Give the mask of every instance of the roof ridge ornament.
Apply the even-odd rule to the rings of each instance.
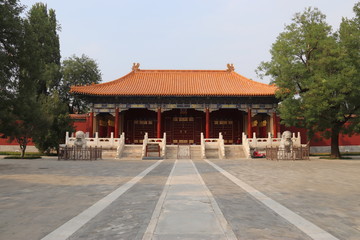
[[[132,71],[136,72],[141,69],[138,68],[140,67],[140,63],[133,63],[132,70]]]
[[[232,64],[228,63],[227,66],[227,71],[229,72],[233,72],[235,69],[234,64],[230,63]]]

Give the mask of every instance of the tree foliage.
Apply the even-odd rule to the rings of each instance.
[[[12,100],[11,105],[12,110],[10,114],[12,121],[9,121],[5,124],[4,133],[14,139],[19,143],[21,151],[21,157],[24,157],[25,152],[27,145],[34,136],[39,136],[43,131],[49,127],[49,122],[46,116],[42,110],[41,104],[38,99],[36,93],[35,85],[27,81],[22,81],[20,78],[19,82],[19,86],[16,93],[16,97]]]
[[[24,8],[15,0],[0,0],[0,132],[4,132],[4,124],[10,121],[11,103],[13,96],[14,89],[16,85],[15,81],[18,77],[19,69],[18,58],[19,46],[21,42],[22,32],[22,20],[20,15]]]
[[[39,134],[34,134],[33,139],[37,148],[42,152],[49,153],[53,150],[55,150],[58,152],[59,147],[59,143],[64,142],[65,134],[68,130],[69,132],[73,131],[72,122],[69,116],[67,106],[62,101],[58,93],[54,92],[51,97],[43,95],[39,102],[41,103],[41,112],[46,116],[46,120],[48,124],[47,128],[43,129]]]
[[[60,66],[60,50],[59,37],[57,32],[60,28],[57,23],[55,11],[52,9],[47,10],[47,5],[41,3],[37,3],[31,7],[24,22],[25,37],[24,42],[24,57],[27,56],[23,69],[25,75],[29,78],[36,84],[37,95],[39,96],[43,94],[48,95],[58,88],[61,79]]]
[[[73,56],[66,59],[62,62],[62,73],[63,77],[60,90],[63,101],[67,103],[69,108],[70,113],[82,113],[86,112],[86,103],[79,96],[75,96],[69,93],[71,86],[79,85],[83,85],[96,84],[101,82],[101,73],[96,62],[94,60],[83,54],[81,57]]]
[[[258,70],[264,75],[271,76],[278,89],[276,95],[281,101],[278,110],[282,119],[282,123],[307,128],[310,139],[317,132],[321,132],[323,137],[331,139],[331,156],[340,157],[338,138],[341,132],[350,133],[359,131],[360,113],[360,71],[359,67],[360,61],[360,18],[359,3],[353,8],[357,16],[353,19],[343,19],[339,31],[333,32],[331,27],[326,22],[326,17],[317,9],[308,8],[302,13],[296,14],[291,24],[285,27],[285,31],[280,34],[270,50],[271,56],[271,61],[261,63]]]
[[[47,152],[58,148],[59,143],[63,141],[66,131],[72,131],[72,123],[70,118],[68,105],[72,106],[70,110],[84,111],[83,101],[72,97],[68,93],[71,85],[98,83],[101,79],[97,64],[91,59],[84,55],[80,58],[74,56],[64,61],[64,66],[61,72],[59,34],[60,28],[56,19],[56,15],[54,9],[48,9],[46,4],[37,3],[30,8],[25,17],[20,17],[24,8],[17,0],[0,0],[0,132],[17,141],[24,155],[28,143],[31,139],[40,151]],[[65,75],[62,80],[62,71]]]
[[[38,3],[31,7],[25,18],[20,17],[23,7],[15,0],[3,1],[0,7],[2,21],[1,24],[1,51],[0,55],[1,63],[1,91],[2,91],[0,104],[5,104],[1,109],[1,122],[0,128],[1,132],[18,142],[22,151],[22,156],[24,155],[28,142],[32,139],[38,145],[40,150],[46,150],[57,147],[60,134],[63,138],[65,132],[70,126],[66,106],[60,102],[57,92],[61,78],[60,67],[60,57],[59,40],[57,32],[59,28],[57,24],[55,13],[52,9],[48,10],[46,4]],[[50,141],[49,136],[56,140]]]
[[[45,122],[47,122],[47,127],[38,132],[34,133],[32,136],[36,146],[41,152],[49,152],[54,149],[58,150],[58,145],[64,138],[66,131],[72,131],[71,122],[66,104],[61,101],[59,95],[61,76],[60,52],[59,37],[57,32],[60,28],[57,23],[55,12],[52,8],[48,10],[46,4],[38,3],[32,6],[24,23],[26,40],[24,42],[24,62],[22,76],[25,80],[33,83],[36,87],[36,98],[40,105],[40,111]]]

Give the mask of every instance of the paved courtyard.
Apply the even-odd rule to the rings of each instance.
[[[310,161],[271,161],[262,159],[252,160],[202,160],[170,159],[166,160],[128,161],[105,160],[97,161],[58,161],[54,158],[36,160],[10,160],[0,159],[0,239],[151,239],[329,239],[360,240],[360,160],[322,160],[314,159]]]

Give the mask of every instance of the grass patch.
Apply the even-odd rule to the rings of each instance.
[[[42,157],[38,155],[39,156],[32,155],[34,156],[24,156],[23,158],[20,156],[10,155],[12,156],[7,156],[3,158],[6,159],[41,159]]]
[[[345,157],[335,158],[331,158],[329,154],[328,156],[324,156],[319,158],[319,159],[334,160],[339,159],[350,160],[353,158],[349,157]]]
[[[50,153],[48,154],[36,152],[26,152],[25,155],[28,156],[59,156],[55,153]],[[20,156],[21,154],[21,152],[13,152],[7,151],[9,152],[0,152],[0,155],[5,155],[16,156]]]
[[[21,153],[19,152],[13,152],[7,151],[9,152],[0,152],[0,155],[19,155],[20,157]],[[32,156],[38,156],[42,155],[41,153],[37,152],[26,152],[25,155]]]
[[[360,155],[360,152],[341,152],[340,154],[343,156],[353,156]],[[328,157],[330,157],[330,153],[314,153],[310,154],[310,156]]]
[[[58,156],[58,154],[56,153],[51,153],[47,154],[42,154],[42,156]]]

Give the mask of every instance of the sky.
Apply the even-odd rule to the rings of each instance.
[[[338,29],[342,17],[352,18],[354,15],[352,9],[357,0],[42,0],[48,7],[56,11],[57,19],[62,28],[59,34],[62,60],[74,55],[79,56],[84,54],[95,60],[101,70],[103,82],[111,81],[130,73],[133,62],[140,63],[140,69],[182,69],[225,70],[228,63],[234,63],[235,71],[248,78],[268,84],[270,79],[260,79],[255,72],[261,62],[271,60],[269,50],[279,34],[284,31],[284,26],[290,24],[295,13],[301,12],[308,7],[316,7],[327,16],[327,20],[334,30]],[[29,8],[38,1],[30,0],[20,0],[21,3]]]

